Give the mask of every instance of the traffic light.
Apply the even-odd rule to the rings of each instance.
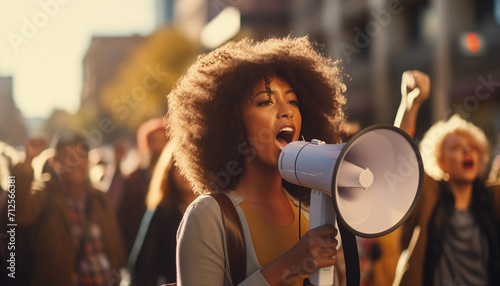
[[[485,40],[483,36],[477,33],[473,32],[462,33],[459,37],[459,43],[461,52],[466,55],[473,56],[481,56],[485,54],[487,49]]]

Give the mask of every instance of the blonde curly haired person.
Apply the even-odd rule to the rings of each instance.
[[[481,129],[456,114],[449,119],[437,122],[427,131],[420,143],[420,147],[426,173],[420,199],[413,213],[403,226],[402,233],[403,248],[410,250],[397,272],[395,285],[500,285],[500,185],[489,185],[485,180],[486,170],[489,158],[488,140]],[[430,81],[427,75],[418,71],[408,71],[406,75],[412,78],[409,89],[420,89],[410,98],[403,92],[402,104],[404,112],[400,121],[395,123],[411,135],[414,131],[419,107],[429,97]]]

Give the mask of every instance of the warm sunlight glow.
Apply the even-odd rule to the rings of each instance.
[[[123,1],[119,0],[100,1],[96,0],[77,1],[63,0],[23,1],[0,0],[0,76],[13,76],[13,93],[16,104],[25,117],[47,117],[55,107],[73,113],[79,109],[82,81],[82,61],[92,35],[119,36],[137,34],[151,34],[155,26],[154,1],[134,0]]]
[[[201,41],[204,46],[209,49],[213,49],[217,47],[230,39],[238,33],[240,29],[241,23],[241,17],[240,12],[237,8],[233,7],[228,7],[223,10],[213,19],[206,25],[202,31],[201,36]]]

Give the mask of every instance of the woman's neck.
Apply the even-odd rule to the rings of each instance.
[[[186,205],[190,205],[197,197],[197,195],[191,190],[187,191],[183,190],[181,190],[181,203],[182,203]]]
[[[455,199],[455,208],[459,210],[466,210],[468,209],[471,202],[472,195],[473,189],[473,182],[468,182],[456,181],[450,180],[449,182],[450,188]]]
[[[236,192],[247,201],[252,202],[257,202],[262,203],[267,202],[283,194],[282,189],[282,179],[277,168],[272,168],[263,164],[255,163],[253,164],[247,164],[245,167],[244,172],[236,188]]]
[[[279,227],[287,226],[293,223],[294,217],[292,208],[288,199],[282,189],[282,179],[277,168],[270,168],[267,166],[258,166],[258,164],[248,164],[245,168],[243,175],[236,188],[235,192],[243,198],[247,204],[251,207],[258,217],[270,224]]]

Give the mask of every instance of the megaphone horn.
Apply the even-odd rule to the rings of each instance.
[[[335,224],[338,215],[339,230],[346,229],[352,234],[369,238],[382,236],[391,232],[401,225],[412,212],[418,200],[423,180],[423,164],[418,148],[411,138],[399,128],[388,125],[376,125],[359,131],[349,142],[342,144],[329,144],[315,139],[310,142],[300,141],[291,142],[281,151],[278,165],[281,176],[291,183],[304,186],[312,189],[309,225],[311,229],[326,223]],[[316,285],[333,285],[332,271],[323,269],[311,275],[311,281]],[[328,279],[318,275],[327,271]]]

